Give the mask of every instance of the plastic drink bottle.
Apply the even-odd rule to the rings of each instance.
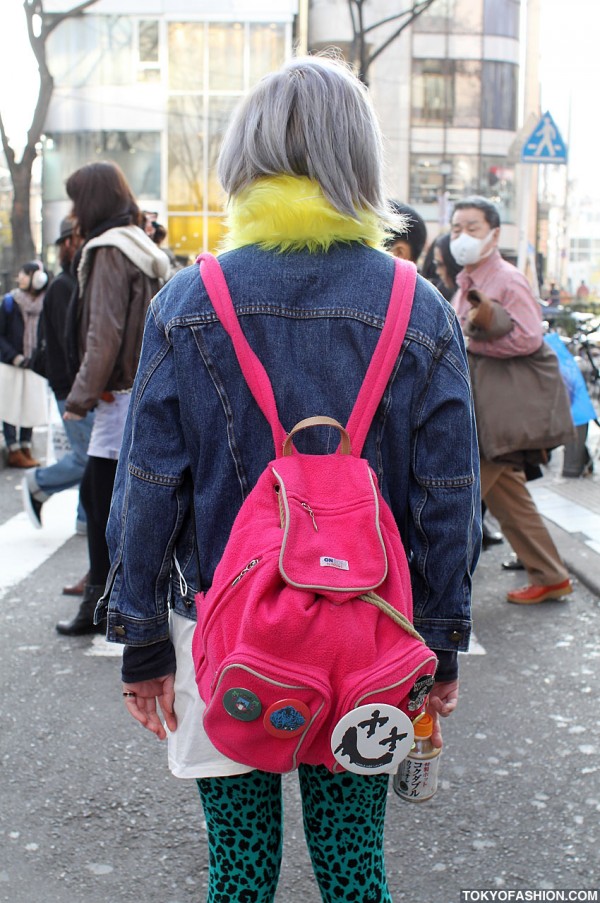
[[[433,729],[433,717],[426,713],[414,725],[415,743],[408,756],[400,764],[398,770],[393,779],[393,789],[402,799],[414,802],[421,802],[429,799],[435,794],[437,787],[439,759],[441,750],[433,746],[431,742],[431,737]]]

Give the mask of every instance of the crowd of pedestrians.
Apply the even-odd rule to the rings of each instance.
[[[71,214],[62,220],[56,241],[60,271],[53,279],[38,260],[24,265],[17,275],[17,288],[5,296],[0,307],[0,356],[4,367],[0,373],[2,399],[11,393],[13,370],[20,376],[32,374],[44,376],[53,394],[68,442],[68,450],[54,463],[44,466],[32,456],[32,427],[28,425],[29,407],[25,398],[16,415],[23,425],[3,422],[8,467],[25,470],[22,486],[24,508],[35,529],[43,526],[43,505],[52,495],[79,486],[76,532],[87,535],[90,569],[75,585],[64,587],[64,594],[83,596],[74,619],[56,624],[58,633],[69,636],[103,631],[105,625],[93,623],[94,609],[103,592],[109,568],[105,533],[121,439],[140,351],[145,316],[151,298],[171,274],[169,257],[146,232],[146,221],[119,166],[109,161],[86,165],[69,176],[65,188],[72,205]]]

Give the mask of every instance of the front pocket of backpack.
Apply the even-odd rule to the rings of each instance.
[[[359,594],[376,588],[385,580],[388,568],[387,555],[381,532],[378,499],[373,482],[369,475],[368,492],[364,492],[351,503],[345,504],[338,501],[329,505],[301,497],[295,492],[288,492],[280,476],[280,498],[284,514],[284,531],[279,562],[280,571],[286,582],[295,587],[325,593],[348,593]]]
[[[413,720],[422,709],[433,683],[437,662],[436,656],[423,644],[414,639],[404,650],[399,649],[395,655],[389,653],[384,661],[352,673],[341,683],[339,699],[332,722],[334,726],[351,710],[362,706],[386,704],[399,708]],[[337,764],[333,771],[341,770]]]
[[[210,701],[204,713],[204,725],[207,735],[216,748],[233,760],[261,770],[282,773],[294,770],[302,759],[302,752],[309,748],[327,718],[331,708],[331,692],[325,671],[313,667],[309,674],[299,671],[287,662],[271,656],[267,659],[253,650],[244,649],[227,657],[214,677]]]

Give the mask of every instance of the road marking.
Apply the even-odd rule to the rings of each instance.
[[[43,505],[43,529],[35,530],[26,513],[22,512],[0,525],[0,601],[9,590],[32,574],[68,540],[74,535],[78,495],[78,491],[74,489],[55,494]]]
[[[471,634],[468,652],[465,654],[472,655],[485,655],[486,651],[484,647],[480,644],[476,637],[473,631]]]
[[[107,642],[104,636],[96,634],[93,638],[91,646],[83,654],[87,656],[112,657],[122,657],[124,645],[117,643]]]

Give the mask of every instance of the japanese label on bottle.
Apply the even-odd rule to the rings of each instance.
[[[437,788],[439,756],[425,759],[408,756],[400,765],[397,773],[394,777],[393,785],[396,793],[404,799],[412,801],[423,801],[433,796]]]

